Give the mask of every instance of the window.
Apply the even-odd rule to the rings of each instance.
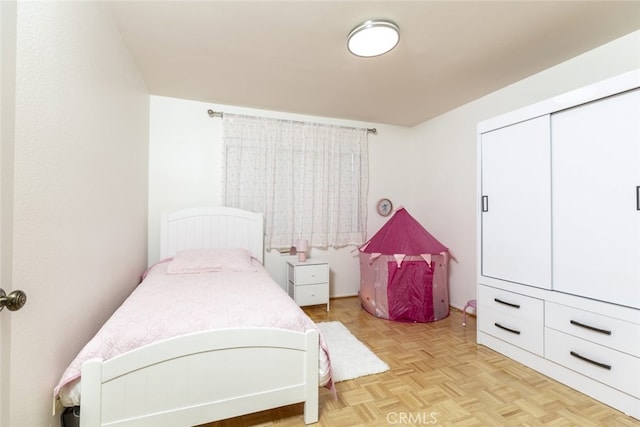
[[[290,248],[300,238],[309,239],[311,246],[324,248],[363,244],[366,234],[368,175],[368,133],[365,129],[265,118],[224,114],[225,167],[223,188],[225,205],[263,213],[265,218],[265,248]]]

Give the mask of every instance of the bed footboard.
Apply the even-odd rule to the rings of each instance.
[[[170,339],[146,346],[106,361],[92,360],[85,363],[82,369],[81,427],[112,426],[158,427],[163,426],[196,425],[304,401],[304,420],[306,424],[318,422],[318,365],[319,335],[316,330],[308,330],[304,333],[274,328],[238,328],[194,333]]]

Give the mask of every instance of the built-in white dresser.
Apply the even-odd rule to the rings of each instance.
[[[640,69],[480,123],[478,127],[478,343],[487,346],[640,420]]]

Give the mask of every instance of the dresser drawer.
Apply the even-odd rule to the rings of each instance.
[[[299,265],[295,266],[289,265],[289,277],[297,286],[301,285],[323,283],[329,281],[329,269],[328,264],[324,263],[325,264],[319,264]]]
[[[535,298],[494,288],[488,286],[480,285],[478,289],[478,304],[483,307],[478,310],[479,315],[485,309],[490,309],[508,316],[512,316],[534,323],[543,324],[544,308],[544,304],[542,300]]]
[[[481,331],[535,354],[543,356],[543,349],[544,327],[542,323],[533,322],[484,306],[478,310],[478,326]]]
[[[547,302],[545,306],[545,326],[549,327],[586,340],[635,356],[640,358],[640,325],[582,310],[555,303]]]
[[[319,284],[298,286],[294,286],[295,300],[300,306],[302,306],[321,304],[326,304],[329,298],[329,286],[327,282],[323,284]]]
[[[561,365],[636,397],[640,397],[640,382],[638,378],[640,370],[640,358],[635,357],[559,331],[549,328],[545,328],[545,357]]]

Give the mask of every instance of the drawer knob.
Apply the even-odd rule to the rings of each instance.
[[[570,351],[570,355],[581,360],[594,365],[605,369],[610,370],[612,369],[612,366],[607,364],[595,361],[579,354],[573,351]]]
[[[516,308],[519,309],[520,307],[520,305],[512,303],[507,302],[499,299],[498,298],[494,298],[494,301],[501,304],[506,305],[510,307]]]
[[[512,329],[504,326],[498,323],[494,323],[495,326],[506,331],[519,335],[520,335],[521,332],[517,330]]]
[[[570,324],[577,326],[596,332],[608,335],[611,335],[612,333],[611,331],[591,326],[574,320],[570,320]]]

